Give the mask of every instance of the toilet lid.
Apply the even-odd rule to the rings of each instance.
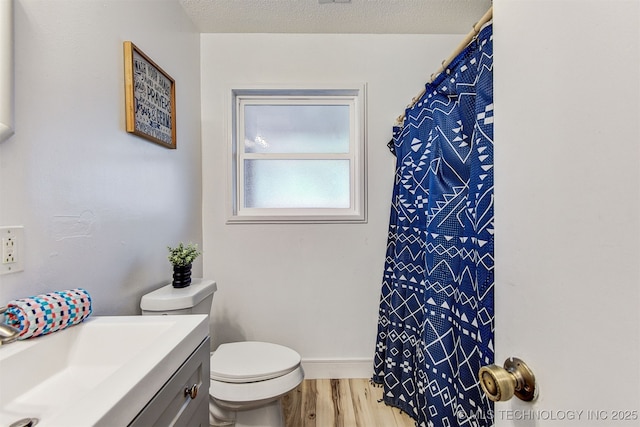
[[[296,369],[300,363],[300,355],[292,349],[280,345],[269,343],[248,341],[250,342],[241,342],[221,344],[216,351],[212,353],[210,361],[210,379],[224,382],[239,383],[262,381],[282,376]]]

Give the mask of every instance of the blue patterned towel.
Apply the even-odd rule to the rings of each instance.
[[[19,339],[25,339],[58,331],[82,322],[92,313],[91,298],[86,290],[78,288],[71,290],[58,291],[31,297],[14,300],[8,303],[5,314],[5,323],[21,331]]]

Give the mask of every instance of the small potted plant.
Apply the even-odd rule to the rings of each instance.
[[[168,258],[173,266],[173,287],[178,288],[183,288],[189,286],[191,283],[191,271],[193,262],[201,253],[198,249],[197,244],[190,243],[186,246],[181,242],[174,248],[168,246],[169,253]]]

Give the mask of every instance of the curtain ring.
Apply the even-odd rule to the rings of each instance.
[[[445,74],[450,75],[451,71],[446,65],[445,65],[447,61],[446,59],[441,62],[442,72],[447,73]]]
[[[449,74],[449,72],[448,68],[444,66],[444,62],[443,61],[441,68],[442,68],[442,72],[440,73],[443,73],[447,75]]]

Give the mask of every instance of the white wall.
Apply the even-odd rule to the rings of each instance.
[[[640,413],[640,5],[639,1],[535,1],[494,0],[495,177],[496,265],[496,360],[500,365],[509,356],[518,356],[531,366],[541,387],[538,401],[532,404],[515,400],[496,404],[496,426],[580,425],[587,426],[639,425]],[[572,415],[573,421],[560,419]]]
[[[266,340],[290,346],[302,353],[308,377],[371,376],[382,274],[384,263],[395,159],[386,147],[395,119],[424,85],[430,75],[458,44],[462,36],[402,35],[354,35],[202,34],[203,196],[204,275],[218,281],[212,318],[215,329],[214,343],[245,339]],[[225,225],[225,204],[227,187],[230,98],[228,89],[248,84],[338,84],[352,82],[368,84],[368,196],[369,220],[367,224]]]
[[[136,1],[34,0],[16,0],[14,5],[15,25],[15,135],[0,144],[0,225],[25,225],[24,272],[0,276],[0,304],[14,298],[80,286],[87,288],[94,298],[95,314],[139,314],[139,299],[144,292],[171,280],[171,267],[166,258],[166,246],[182,240],[201,242],[201,215],[199,35],[175,0]],[[177,96],[177,150],[170,150],[125,132],[124,116],[123,43],[130,39],[176,80]],[[195,274],[201,273],[201,264],[197,264]]]

